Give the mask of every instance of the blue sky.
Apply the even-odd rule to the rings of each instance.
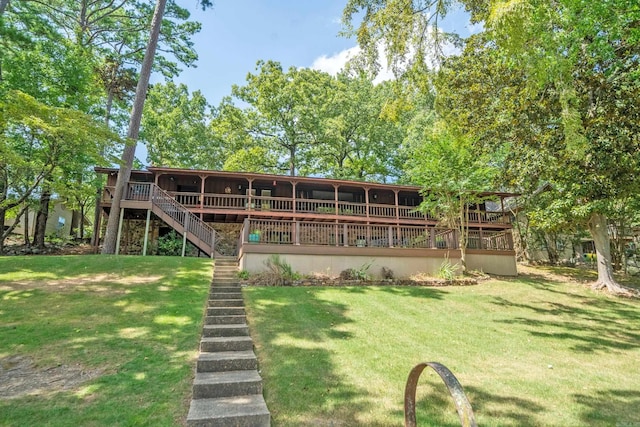
[[[324,57],[326,66],[336,63],[326,59],[355,46],[357,42],[337,35],[341,29],[340,18],[347,0],[216,0],[214,8],[203,11],[195,7],[195,0],[187,0],[193,4],[181,3],[192,11],[192,19],[202,23],[202,31],[194,37],[195,48],[199,56],[197,68],[185,68],[176,80],[186,84],[192,90],[201,90],[211,105],[217,105],[224,96],[230,94],[231,84],[244,84],[247,73],[254,71],[256,62],[261,59],[279,61],[283,66],[310,67],[318,60]]]

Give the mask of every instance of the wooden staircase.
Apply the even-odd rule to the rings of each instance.
[[[270,415],[262,394],[262,381],[257,369],[257,359],[253,351],[253,343],[248,331],[241,289],[236,279],[237,263],[236,258],[216,258],[214,273],[197,364],[191,404],[187,418],[187,427],[216,427],[221,426],[256,427],[270,426]]]
[[[216,256],[216,242],[217,236],[215,230],[193,213],[186,207],[176,201],[174,197],[153,183],[147,183],[129,182],[127,187],[126,200],[146,202],[150,202],[152,212],[179,233],[201,250],[211,256],[212,258]]]

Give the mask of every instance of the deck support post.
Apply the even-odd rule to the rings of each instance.
[[[120,216],[118,229],[116,241],[115,255],[119,255],[120,246],[120,242],[122,233],[123,220],[124,216],[124,208],[120,208]]]
[[[250,225],[250,220],[246,217],[243,222],[242,237],[241,243],[244,245],[245,244],[249,241],[249,236],[248,238],[250,231],[249,229]]]
[[[189,223],[189,219],[190,219],[189,215],[185,215],[185,219],[183,236],[183,240],[182,251],[181,256],[184,257],[185,255],[186,250],[187,236]]]
[[[147,254],[148,243],[148,239],[150,224],[151,210],[147,210],[147,214],[145,226],[145,230],[143,248],[143,256],[146,256]]]
[[[388,246],[389,248],[393,248],[394,247],[393,240],[393,226],[389,226],[388,229]]]
[[[429,241],[430,239],[429,245],[431,248],[435,248],[436,246],[436,242],[435,227],[427,228],[427,230],[429,230]]]
[[[211,243],[211,253],[210,255],[213,260],[215,257],[215,249],[216,237],[216,233],[215,229],[212,228]]]
[[[296,220],[294,220],[292,226],[293,224],[294,232],[294,245],[300,245],[300,231],[299,222]]]
[[[343,224],[343,229],[344,241],[344,245],[345,247],[349,246],[348,243],[348,234],[347,223]]]

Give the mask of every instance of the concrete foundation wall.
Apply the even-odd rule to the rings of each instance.
[[[507,276],[517,276],[517,271],[515,254],[511,253],[502,253],[502,252],[494,254],[485,252],[481,253],[467,252],[467,268],[470,270],[479,270],[486,273]]]
[[[416,249],[387,249],[344,247],[324,247],[269,245],[244,245],[240,251],[239,262],[240,269],[255,273],[266,270],[265,262],[274,254],[278,254],[281,258],[292,266],[293,270],[302,274],[321,273],[337,276],[344,270],[350,268],[358,269],[367,264],[371,263],[368,273],[374,278],[381,278],[381,268],[385,267],[392,270],[395,278],[407,278],[417,273],[435,274],[447,256],[452,264],[459,264],[460,252],[456,250]],[[469,269],[481,270],[491,274],[514,276],[517,274],[514,252],[506,251],[493,254],[486,251],[473,251],[467,254],[467,264]]]

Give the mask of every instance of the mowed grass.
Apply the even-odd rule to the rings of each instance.
[[[0,360],[10,367],[10,360],[16,357],[33,360],[32,374],[36,374],[45,385],[27,395],[0,399],[0,426],[129,426],[133,425],[162,426],[180,425],[184,422],[191,392],[193,370],[212,271],[212,261],[203,259],[170,257],[92,256],[0,257]],[[90,380],[71,388],[54,383],[46,387],[46,375],[61,367],[69,367],[89,373]]]
[[[510,280],[493,280],[469,287],[431,288],[379,287],[323,288],[246,288],[245,297],[251,330],[256,343],[267,403],[275,426],[403,426],[403,394],[407,376],[412,367],[420,362],[437,361],[449,367],[461,382],[472,404],[479,426],[640,426],[640,301],[613,298],[591,290],[588,286],[567,280],[549,279],[549,271],[537,270]],[[417,412],[419,426],[460,426],[457,414],[444,385],[433,371],[425,370],[419,382]]]

